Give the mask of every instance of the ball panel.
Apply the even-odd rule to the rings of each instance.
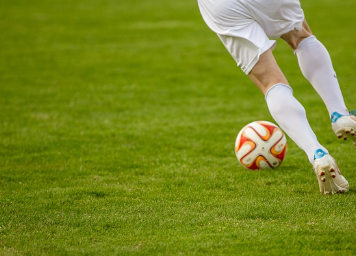
[[[261,169],[270,169],[271,167],[267,159],[262,156],[260,156],[256,159],[256,163],[260,170]]]
[[[249,125],[249,126],[252,130],[253,128],[253,132],[258,135],[261,139],[266,140],[269,138],[271,133],[270,132],[263,124],[256,122],[254,122]]]
[[[250,141],[245,141],[238,150],[234,151],[236,152],[236,155],[239,160],[243,159],[243,157],[247,155],[256,147],[254,142]]]
[[[286,143],[286,138],[282,132],[283,131],[278,131],[275,133],[280,133],[278,141],[275,142],[271,148],[271,153],[275,155],[277,155],[281,153],[285,149],[287,142]]]
[[[241,162],[242,165],[247,169],[253,170],[266,169],[270,169],[271,167],[268,163],[268,162],[264,157],[264,156],[259,155],[261,156],[257,156],[255,159],[251,159],[254,161],[252,161],[248,164]]]
[[[266,121],[258,121],[256,122],[263,126],[272,134],[275,129],[277,128],[279,129],[276,125],[270,122]]]

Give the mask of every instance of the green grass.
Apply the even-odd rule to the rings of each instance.
[[[285,44],[279,40],[275,55],[294,89],[295,95],[307,109],[309,120],[319,139],[333,154],[351,185],[350,193],[342,195],[321,196],[312,170],[304,153],[290,140],[287,157],[280,169],[250,173],[239,166],[234,154],[234,139],[243,125],[256,120],[272,120],[261,93],[237,67],[217,38],[201,20],[196,1],[184,0],[176,1],[52,0],[2,0],[0,6],[0,255],[354,255],[356,230],[355,152],[350,143],[339,142],[332,133],[325,107],[314,91],[301,76],[295,57]],[[330,51],[348,107],[355,108],[356,54],[353,50],[356,41],[354,12],[356,3],[351,0],[336,3],[330,0],[303,1],[303,7],[313,31]]]

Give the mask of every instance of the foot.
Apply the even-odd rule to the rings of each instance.
[[[331,115],[332,127],[332,128],[334,132],[338,138],[343,138],[345,141],[348,138],[352,140],[355,147],[356,147],[356,117],[353,113],[356,111],[351,111],[349,116],[344,116],[336,112],[335,112]]]
[[[338,167],[334,159],[327,153],[320,149],[315,151],[314,158],[315,160],[313,165],[313,169],[316,175],[319,185],[321,193],[326,194],[330,194],[347,192],[349,189],[349,185],[346,179],[342,176]]]

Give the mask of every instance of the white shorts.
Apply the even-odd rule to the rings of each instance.
[[[278,38],[282,35],[294,30],[301,30],[304,19],[304,14],[300,4],[299,0],[198,0],[200,11],[204,20],[211,30],[218,34],[219,37],[238,65],[248,75],[257,62],[261,54],[275,45],[275,41],[268,38]]]

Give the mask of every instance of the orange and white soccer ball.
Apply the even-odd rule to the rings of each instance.
[[[254,170],[276,168],[283,162],[287,149],[287,142],[286,137],[281,129],[273,123],[265,121],[255,121],[245,126],[239,133],[235,142],[235,153],[239,162],[247,169]]]

